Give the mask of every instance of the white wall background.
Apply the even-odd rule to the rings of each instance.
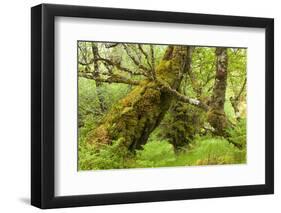
[[[1,97],[0,114],[0,141],[1,145],[0,156],[1,173],[0,178],[0,212],[38,212],[41,211],[29,205],[30,189],[30,7],[43,2],[35,0],[23,1],[9,0],[1,2],[0,13],[0,24],[1,28],[0,37],[0,56],[1,60],[0,67],[0,93]],[[94,6],[117,7],[156,10],[165,10],[187,12],[234,15],[254,16],[275,18],[275,110],[275,195],[255,196],[230,198],[208,199],[138,204],[115,205],[107,206],[49,210],[53,212],[122,212],[169,212],[173,211],[182,212],[236,212],[280,212],[281,206],[281,146],[279,142],[281,138],[281,121],[280,117],[281,109],[280,83],[281,79],[280,69],[281,65],[279,58],[281,54],[280,40],[281,36],[281,16],[279,2],[272,0],[256,1],[234,0],[230,1],[220,0],[186,0],[160,1],[144,0],[140,1],[124,0],[78,0],[67,0],[51,1],[45,0],[44,3],[76,4]]]

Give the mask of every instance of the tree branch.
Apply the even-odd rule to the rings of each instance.
[[[246,86],[247,78],[245,78],[244,82],[238,94],[235,99],[236,100],[238,101]]]
[[[108,59],[102,58],[97,58],[96,61],[101,61],[107,63],[109,65],[114,66],[118,69],[125,72],[129,73],[133,75],[142,75],[146,76],[146,74],[138,72],[134,72],[131,70],[127,68],[122,66],[119,64],[115,63]]]
[[[126,52],[129,57],[133,62],[136,66],[142,70],[150,72],[150,70],[139,62],[130,52],[128,48],[124,43],[123,46]]]
[[[79,64],[84,66],[88,66],[94,63],[92,62],[95,60],[90,60],[92,61],[85,63],[87,62],[78,61]]]
[[[82,54],[82,60],[83,58],[85,65],[86,63],[88,67],[89,64],[87,62],[87,58],[85,54],[87,54],[85,52],[79,44],[80,43],[77,44],[79,51],[80,49],[81,56]],[[82,62],[81,61],[81,63],[82,63]]]
[[[155,64],[154,50],[153,45],[150,45],[150,49],[151,59],[151,71],[153,79],[156,79]]]
[[[147,63],[150,68],[151,70],[152,68],[152,66],[149,60],[149,58],[148,54],[144,51],[141,44],[138,44],[138,47],[141,53],[145,56]]]
[[[176,90],[171,88],[170,86],[166,84],[159,81],[159,80],[156,82],[160,83],[161,87],[160,88],[161,90],[167,92],[175,97],[178,101],[182,101],[182,102],[190,104],[201,108],[206,111],[210,108],[207,105],[201,101],[197,99],[190,98],[180,93]]]
[[[120,83],[132,85],[139,85],[140,83],[139,81],[125,78],[125,77],[115,74],[113,74],[109,77],[108,78],[94,77],[91,73],[79,72],[79,77],[81,77],[93,80],[100,82],[113,83]]]
[[[247,78],[245,78],[244,82],[239,92],[236,97],[232,98],[234,97],[230,97],[230,101],[233,108],[235,112],[237,120],[238,119],[240,119],[239,114],[239,110],[238,106],[239,104],[239,100],[246,86]]]
[[[108,67],[107,65],[113,66],[122,71],[129,73],[133,75],[143,75],[147,77],[150,77],[145,74],[146,73],[140,72],[134,72],[131,70],[127,68],[122,66],[119,64],[112,62],[111,60],[99,57],[100,58],[92,59],[87,63],[86,63],[79,61],[77,62],[81,65],[86,66],[93,64],[94,62],[101,61],[109,71],[111,71]]]
[[[105,46],[106,48],[110,48],[115,47],[120,44],[118,43],[106,43]]]
[[[151,61],[151,63],[148,55],[145,51],[144,51],[141,44],[138,44],[138,47],[141,53],[145,56],[148,66],[150,67],[149,71],[153,80],[157,79],[156,78],[155,68],[154,59],[154,52],[153,47],[154,46],[150,45]]]

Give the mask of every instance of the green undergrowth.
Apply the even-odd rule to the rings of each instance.
[[[224,138],[196,137],[192,143],[185,147],[183,147],[179,150],[175,151],[172,145],[168,141],[162,140],[163,141],[152,140],[145,144],[141,150],[137,150],[134,154],[130,152],[122,145],[123,141],[122,140],[114,141],[112,145],[106,145],[101,149],[99,153],[95,153],[93,149],[82,141],[80,141],[79,148],[79,170],[88,170],[134,168],[153,168],[158,167],[181,166],[219,165],[226,164],[240,164],[246,162],[246,152],[236,147]]]
[[[86,134],[92,126],[86,121],[84,127],[79,129],[79,141],[78,170],[92,170],[115,169],[138,168],[152,168],[159,167],[182,166],[195,166],[212,165],[235,164],[241,164],[246,163],[246,119],[240,119],[240,121],[232,128],[227,129],[228,137],[217,137],[213,135],[195,135],[192,141],[185,146],[175,149],[173,145],[167,140],[159,138],[157,130],[152,133],[147,143],[140,149],[132,152],[127,149],[125,144],[126,142],[124,138],[121,138],[110,145],[103,145],[97,153],[93,147],[85,142]]]

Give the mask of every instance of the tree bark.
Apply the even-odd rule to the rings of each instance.
[[[192,53],[193,47],[189,47],[187,58],[188,63],[186,69],[186,73],[183,78],[179,91],[173,90],[173,96],[178,100],[169,108],[169,114],[161,124],[163,129],[160,134],[163,139],[167,139],[174,147],[176,149],[186,145],[191,141],[196,134],[200,132],[202,125],[203,127],[204,122],[203,118],[207,109],[207,107],[204,103],[199,100],[189,98],[181,94],[185,94],[185,90],[181,88],[187,87],[187,83],[185,80],[187,75],[190,77],[192,86],[194,86],[196,79],[191,69]]]
[[[216,54],[217,58],[216,65],[216,71],[215,82],[213,90],[213,93],[209,105],[208,120],[211,125],[215,130],[215,133],[223,136],[225,133],[225,129],[227,126],[227,121],[226,116],[224,110],[225,97],[227,84],[227,71],[228,63],[227,48],[216,48]]]
[[[235,113],[235,116],[238,121],[240,120],[240,115],[239,104],[241,100],[240,101],[243,91],[245,90],[247,81],[247,77],[246,79],[245,77],[244,82],[239,92],[234,98],[232,97],[230,97],[230,101]]]
[[[102,94],[101,88],[102,86],[102,82],[98,81],[95,81],[96,86],[96,90],[97,96],[99,103],[101,111],[101,112],[105,112],[107,109],[104,98]],[[99,67],[97,59],[99,54],[98,52],[98,48],[96,44],[92,43],[92,52],[93,56],[94,66],[93,78],[99,78],[100,76],[99,71]]]
[[[112,144],[113,141],[122,140],[122,144],[131,150],[137,149],[146,143],[150,134],[159,124],[173,101],[173,95],[169,92],[160,88],[164,85],[175,90],[178,89],[187,66],[188,48],[190,47],[180,46],[173,46],[169,45],[166,50],[162,60],[156,69],[155,72],[157,80],[144,80],[129,93],[126,97],[122,99],[107,113],[102,121],[97,128],[93,129],[88,135],[87,142],[93,145],[97,151],[104,144]]]
[[[202,127],[203,127],[205,119],[205,112],[203,109],[193,105],[184,103],[180,101],[178,101],[170,108],[169,112],[169,116],[166,117],[161,124],[161,130],[160,137],[167,140],[173,145],[175,149],[179,149],[179,148],[187,145],[193,140],[195,135],[200,133]]]

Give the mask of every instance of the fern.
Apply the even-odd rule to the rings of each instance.
[[[176,156],[172,145],[167,141],[152,141],[143,146],[143,150],[140,150],[136,152],[136,162],[139,168],[140,167],[158,167],[169,166],[172,162],[176,160]]]

